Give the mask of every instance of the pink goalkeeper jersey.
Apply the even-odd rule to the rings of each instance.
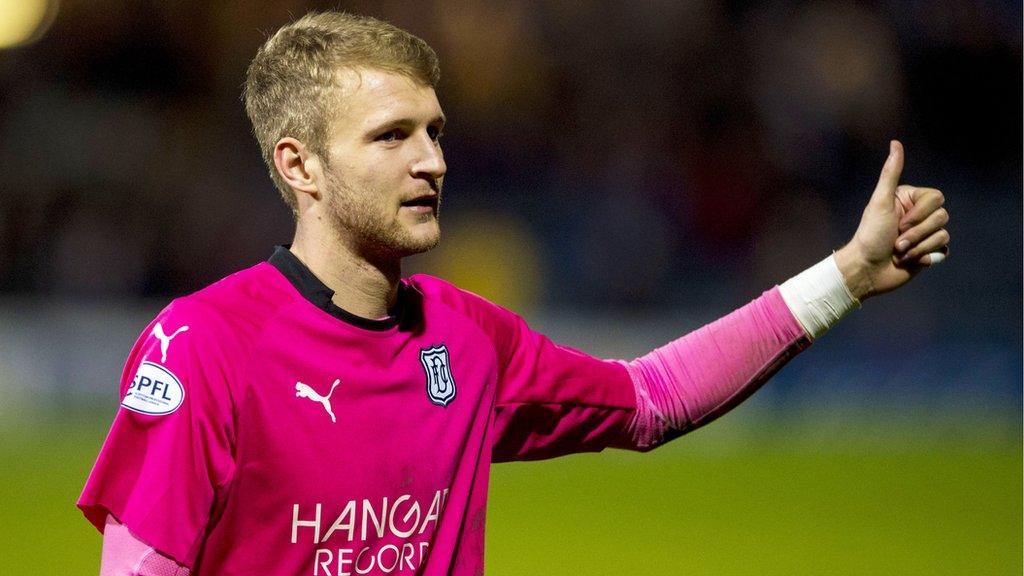
[[[634,385],[620,362],[599,360],[551,342],[512,313],[435,278],[417,275],[402,282],[396,316],[376,322],[355,317],[330,303],[332,294],[290,251],[279,247],[271,259],[170,304],[144,331],[129,356],[121,380],[122,405],[78,504],[101,531],[108,512],[128,526],[138,538],[201,575],[482,574],[488,472],[491,461],[546,458],[566,453],[632,446],[628,429],[636,410]]]

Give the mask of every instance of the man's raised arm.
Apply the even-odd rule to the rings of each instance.
[[[830,257],[727,316],[629,363],[625,363],[637,393],[637,413],[631,425],[633,440],[639,449],[651,448],[713,420],[749,396],[779,368],[867,298],[899,288],[926,267],[943,261],[950,237],[944,227],[949,219],[941,192],[934,189],[898,185],[904,159],[901,143],[893,141],[881,175],[852,240]]]

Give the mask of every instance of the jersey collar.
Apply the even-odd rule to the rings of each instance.
[[[288,245],[275,246],[273,254],[268,258],[268,263],[275,267],[295,288],[302,296],[316,307],[345,322],[364,329],[378,331],[388,330],[398,325],[404,309],[406,287],[404,282],[400,283],[395,309],[391,315],[381,319],[369,319],[358,316],[339,307],[331,301],[335,292],[327,286],[290,250]]]

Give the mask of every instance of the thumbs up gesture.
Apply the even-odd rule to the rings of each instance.
[[[889,155],[881,171],[878,183],[864,211],[859,225],[851,241],[835,253],[836,263],[851,293],[860,300],[896,289],[904,284],[924,269],[945,259],[950,236],[945,227],[949,220],[949,213],[943,208],[944,198],[940,190],[899,184],[904,162],[903,146],[897,141],[891,141]]]

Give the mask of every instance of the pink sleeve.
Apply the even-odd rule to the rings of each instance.
[[[427,288],[476,322],[493,342],[499,370],[494,410],[493,462],[550,458],[574,452],[599,451],[607,447],[646,450],[712,420],[745,399],[791,358],[811,343],[775,288],[738,310],[633,362],[598,359],[568,347],[555,344],[545,336],[530,329],[520,317],[477,296],[434,281]]]
[[[636,393],[628,372],[620,362],[598,359],[568,347],[555,344],[545,336],[530,329],[521,318],[502,309],[504,327],[498,339],[499,375],[496,394],[494,427],[495,435],[493,461],[543,459],[576,452],[600,451],[607,447],[633,448],[628,430],[636,409]]]
[[[747,305],[716,321],[625,365],[636,387],[638,408],[633,427],[633,437],[639,449],[651,448],[711,421],[734,407],[748,397],[795,355],[810,345],[810,341],[775,287]]]
[[[222,367],[229,365],[214,329],[214,316],[206,311],[197,311],[178,301],[167,308],[143,332],[127,360],[120,384],[120,407],[78,503],[86,517],[102,532],[108,513],[122,522],[139,538],[186,567],[192,567],[199,552],[214,503],[233,475],[233,406]]]
[[[189,576],[190,570],[158,552],[152,547],[134,536],[129,529],[111,516],[108,516],[105,524],[100,576]]]

